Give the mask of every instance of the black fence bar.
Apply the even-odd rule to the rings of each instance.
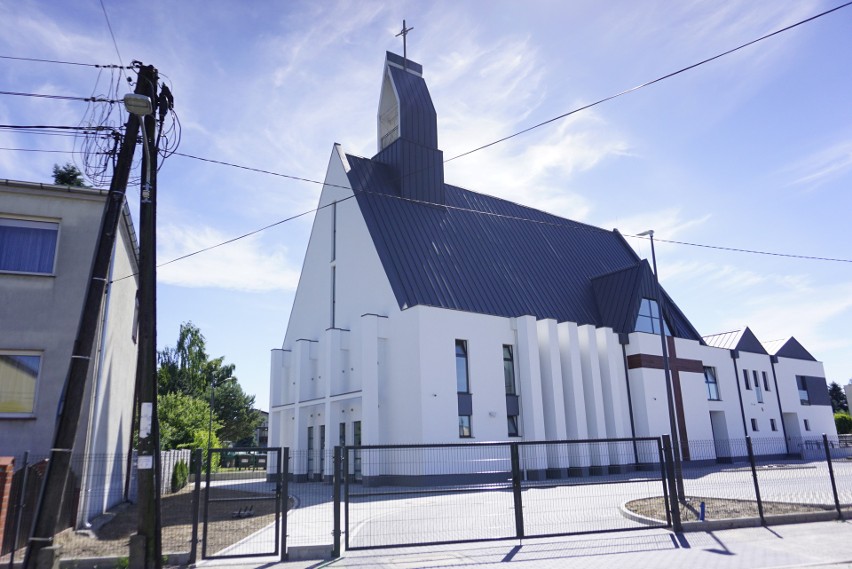
[[[513,501],[515,517],[516,537],[520,539],[524,537],[524,523],[522,499],[522,490],[520,464],[519,449],[518,444],[514,443],[510,446],[511,457],[512,477]]]
[[[290,506],[289,485],[289,477],[288,468],[290,457],[290,451],[289,447],[283,447],[279,453],[279,461],[277,474],[280,486],[284,512],[282,522],[280,539],[281,541],[281,561],[287,561],[288,557],[287,548],[288,519]]]
[[[191,540],[190,551],[188,562],[191,565],[195,564],[197,557],[198,531],[200,512],[201,484],[202,466],[203,458],[201,449],[194,449],[192,455],[192,471],[194,476],[193,499],[193,516]]]
[[[333,450],[333,537],[332,558],[340,558],[341,532],[341,519],[340,515],[341,495],[341,474],[343,449],[339,446],[335,446]]]
[[[679,499],[677,489],[677,484],[671,440],[670,435],[662,435],[662,445],[665,462],[665,468],[667,476],[670,500],[671,512],[671,523],[674,531],[679,534],[682,530],[682,527],[679,504]]]
[[[838,518],[842,520],[843,518],[842,512],[839,499],[832,461],[831,452],[827,436],[824,432],[822,435],[824,449],[825,449],[826,460],[833,493],[834,503],[838,514]]]
[[[666,527],[672,527],[672,520],[670,498],[666,481],[666,463],[664,459],[663,447],[662,440],[658,439],[657,443],[660,471],[661,482],[664,500],[664,504],[666,516]]]
[[[766,525],[766,523],[760,491],[760,486],[757,474],[755,458],[753,450],[752,440],[750,436],[745,436],[747,450],[753,481],[756,501],[757,503],[758,512],[762,525]]]

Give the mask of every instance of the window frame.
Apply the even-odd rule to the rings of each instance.
[[[502,345],[503,353],[504,387],[506,391],[506,395],[518,396],[517,381],[517,376],[515,372],[515,367],[513,347],[511,344],[506,344]],[[511,378],[507,376],[510,369]],[[508,369],[507,364],[512,364]],[[507,357],[507,349],[508,351],[508,360]]]
[[[747,369],[742,369],[743,372],[744,386],[746,390],[750,390],[752,389],[750,383],[748,371]]]
[[[809,431],[811,431],[809,419],[803,419],[804,423],[805,431],[811,432]]]
[[[751,418],[750,420],[753,433],[754,432],[759,432],[758,423],[756,418]]]
[[[470,415],[459,415],[458,418],[459,434],[459,438],[472,438],[472,421]]]
[[[796,375],[797,388],[799,396],[800,404],[804,406],[809,406],[811,405],[809,392],[807,388],[807,381],[806,376]]]
[[[471,393],[470,388],[469,357],[469,349],[467,340],[457,339],[455,341],[455,353],[457,393]],[[461,359],[463,362],[464,368],[464,390],[460,389],[461,385],[460,369],[459,367]],[[458,353],[461,346],[463,354]]]
[[[752,370],[753,381],[756,398],[757,402],[761,404],[765,402],[764,401],[763,390],[760,383],[757,370]]]
[[[44,364],[44,352],[35,350],[0,350],[0,356],[38,357],[38,369],[33,383],[32,396],[32,405],[30,411],[0,411],[0,419],[26,419],[35,418],[38,401],[39,388],[43,372]]]
[[[14,227],[19,225],[15,225],[15,221],[19,224],[31,224],[50,225],[55,227],[52,258],[49,271],[30,271],[0,268],[0,274],[17,275],[48,276],[55,276],[57,266],[60,241],[61,224],[59,219],[47,218],[41,218],[3,214],[0,217],[0,226]],[[12,222],[12,224],[4,224],[3,221]]]
[[[706,385],[708,401],[721,401],[721,397],[716,369],[714,366],[704,366],[705,385]],[[713,381],[709,381],[708,375],[708,371],[710,369]],[[711,392],[711,391],[715,391],[715,398]],[[712,385],[714,389],[710,389]]]
[[[777,427],[777,423],[775,418],[770,418],[770,425],[771,431],[776,432],[777,432],[778,428]]]
[[[662,314],[658,301],[655,299],[644,297],[640,299],[640,304],[633,331],[658,335],[660,334],[660,330],[656,328],[662,327],[665,336],[670,336],[672,335],[664,314]],[[650,330],[645,326],[639,327],[640,322],[650,322]],[[647,305],[647,313],[642,311]]]
[[[771,392],[769,380],[768,382],[768,375],[766,371],[762,371],[763,384],[765,393],[766,392]]]

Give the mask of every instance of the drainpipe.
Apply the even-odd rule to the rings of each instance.
[[[619,342],[622,348],[624,370],[625,372],[625,380],[627,393],[631,435],[633,439],[633,445],[634,461],[637,465],[639,461],[638,456],[637,444],[635,440],[636,436],[635,429],[634,416],[631,393],[629,373],[627,362],[626,345],[629,344],[629,334],[623,333],[619,333]]]
[[[741,388],[739,381],[739,375],[737,361],[739,354],[737,349],[730,350],[735,372],[735,383],[736,383],[742,422],[744,433],[744,437],[748,437],[748,434],[745,417]]]

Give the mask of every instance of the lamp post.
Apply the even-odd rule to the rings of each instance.
[[[659,324],[659,332],[662,350],[663,364],[666,386],[667,403],[673,451],[675,471],[677,482],[677,494],[676,499],[682,499],[684,495],[682,479],[682,469],[680,453],[681,452],[677,426],[675,418],[675,411],[672,391],[673,387],[665,331],[665,321],[663,315],[663,300],[658,275],[654,243],[654,230],[648,230],[636,235],[639,237],[648,236],[651,244],[652,263],[657,301]]]

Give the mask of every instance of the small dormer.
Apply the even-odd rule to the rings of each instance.
[[[387,51],[383,75],[377,119],[377,141],[378,153],[373,159],[394,168],[401,196],[415,200],[443,205],[445,201],[443,183],[443,154],[438,148],[437,131],[437,116],[428,89],[422,75],[422,65]]]

